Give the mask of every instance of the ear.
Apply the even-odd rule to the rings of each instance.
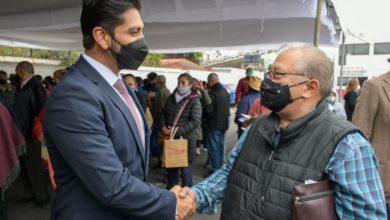
[[[96,27],[92,30],[92,34],[94,39],[97,45],[98,44],[103,50],[107,50],[110,47],[111,43],[111,38],[105,29],[99,26],[97,27]]]
[[[320,84],[318,80],[316,79],[311,79],[313,80],[309,80],[305,85],[306,85],[306,90],[302,95],[303,98],[310,98],[314,96],[319,94],[320,92]]]

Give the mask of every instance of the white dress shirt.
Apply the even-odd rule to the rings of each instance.
[[[107,67],[91,57],[83,53],[82,55],[85,60],[103,77],[126,105],[127,106],[126,102],[120,94],[115,88],[114,85],[117,81],[119,79],[123,80],[122,79],[119,73],[118,75],[113,72]],[[136,107],[137,114],[141,122],[142,129],[145,130],[144,120],[143,122],[142,116],[138,108]],[[145,139],[145,135],[141,138],[141,139]],[[141,133],[145,134],[145,132]]]

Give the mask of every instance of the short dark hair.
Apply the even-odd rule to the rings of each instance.
[[[51,76],[47,76],[45,77],[44,78],[44,82],[47,82],[51,84],[52,82],[53,84],[53,78]]]
[[[183,74],[179,75],[178,79],[182,78],[182,77],[186,78],[189,82],[189,83],[194,84],[195,81],[193,77],[188,73],[181,73]]]
[[[16,66],[16,70],[18,68],[20,68],[26,72],[31,73],[29,74],[34,74],[34,69],[33,64],[27,61],[23,61],[19,62]]]
[[[158,75],[158,74],[154,72],[150,72],[147,76],[148,81],[152,81],[156,79]]]
[[[42,76],[38,74],[38,75],[33,76],[40,81],[43,82],[43,77]]]
[[[211,73],[209,74],[207,79],[211,81],[215,81],[219,82],[219,77],[217,73]]]
[[[0,75],[6,75],[7,76],[8,75],[7,72],[3,71],[5,70],[0,70]]]
[[[86,50],[90,49],[94,46],[95,41],[92,34],[92,30],[96,27],[100,26],[107,30],[110,34],[114,35],[114,28],[124,22],[122,14],[131,8],[135,8],[140,11],[140,1],[136,0],[83,0],[81,18],[80,17],[81,28],[83,36],[83,45]]]
[[[142,86],[143,84],[143,79],[141,77],[137,76],[138,77],[134,77],[136,78],[136,82],[138,86]]]
[[[46,88],[50,88],[51,87],[55,84],[52,77],[50,76],[46,76],[45,78],[44,76],[43,84],[44,84]]]
[[[136,79],[134,75],[132,74],[124,74],[122,77],[122,79],[124,79],[128,77],[134,78],[133,79],[135,82],[136,80]]]

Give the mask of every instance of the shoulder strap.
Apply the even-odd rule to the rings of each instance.
[[[195,98],[199,96],[196,94],[191,94],[190,96],[185,102],[178,113],[176,117],[172,126],[174,128],[175,128],[185,108],[190,101]]]

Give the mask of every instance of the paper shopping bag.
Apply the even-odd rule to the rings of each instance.
[[[164,142],[163,151],[163,165],[167,168],[169,168],[188,167],[188,141],[185,139],[173,139],[175,133],[176,133],[177,129],[178,128],[174,129],[173,128],[172,134],[169,140],[165,140]]]

